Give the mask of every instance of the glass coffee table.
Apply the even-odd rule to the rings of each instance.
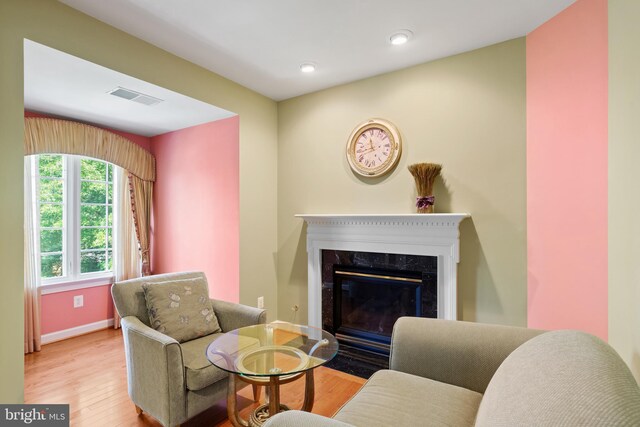
[[[259,427],[273,414],[290,409],[285,405],[280,403],[280,385],[294,381],[305,375],[305,395],[302,410],[311,411],[314,400],[314,381],[313,370],[334,358],[338,350],[338,343],[334,336],[321,329],[281,322],[244,327],[225,333],[210,344],[206,351],[207,359],[217,367],[231,374],[228,382],[227,405],[229,419],[235,427],[246,426]],[[238,413],[236,391],[236,378],[253,385],[255,394],[259,395],[259,386],[267,387],[268,402],[255,409],[248,421],[241,419]]]

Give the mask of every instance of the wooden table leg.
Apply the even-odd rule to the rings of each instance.
[[[253,383],[252,386],[253,392],[254,402],[258,402],[260,400],[261,392],[261,387],[257,384]]]
[[[247,427],[248,423],[240,418],[238,413],[237,402],[236,386],[237,376],[233,374],[229,374],[228,380],[228,384],[227,401],[228,418],[234,427]]]
[[[302,408],[303,411],[311,412],[314,402],[315,393],[314,382],[314,369],[308,369],[305,374],[305,395],[304,402]]]
[[[275,376],[271,376],[269,384],[269,417],[273,416],[280,411],[280,395],[279,388],[280,386],[279,381],[279,377]]]

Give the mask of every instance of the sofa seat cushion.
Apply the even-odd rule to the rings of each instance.
[[[375,373],[357,394],[341,408],[334,418],[340,421],[357,426],[378,427],[419,425],[424,426],[472,426],[482,398],[482,394],[463,388],[392,370],[382,370]]]
[[[182,349],[183,361],[185,369],[186,385],[187,389],[194,391],[201,390],[216,382],[226,378],[228,373],[213,365],[206,357],[206,350],[209,344],[223,334],[217,333],[179,344]],[[239,349],[248,349],[258,344],[258,340],[248,337],[240,337]]]

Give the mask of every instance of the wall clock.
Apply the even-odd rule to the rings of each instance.
[[[346,155],[350,166],[355,173],[365,177],[377,177],[383,175],[393,169],[397,163],[400,157],[402,148],[400,135],[396,127],[391,123],[385,120],[379,119],[370,119],[358,125],[351,134],[347,142]]]

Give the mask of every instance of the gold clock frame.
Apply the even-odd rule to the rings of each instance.
[[[383,119],[373,118],[361,123],[356,126],[347,140],[346,155],[349,164],[352,170],[357,174],[364,177],[370,178],[383,176],[394,168],[397,164],[400,158],[402,151],[402,143],[400,134],[396,126],[390,122]],[[356,143],[361,134],[372,128],[379,128],[386,132],[390,139],[392,152],[387,160],[379,166],[373,169],[363,168],[356,160],[356,155],[355,151]]]

